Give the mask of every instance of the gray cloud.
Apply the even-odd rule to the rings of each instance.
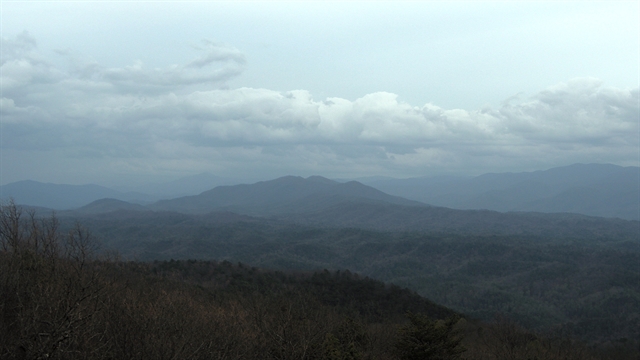
[[[202,54],[184,65],[177,64],[159,68],[148,68],[141,62],[118,68],[102,66],[93,60],[74,57],[72,50],[53,51],[59,55],[66,57],[72,66],[69,72],[56,68],[46,61],[38,51],[36,41],[26,31],[12,39],[2,38],[2,58],[0,62],[2,67],[3,93],[18,102],[24,97],[39,97],[41,101],[53,98],[62,91],[65,96],[76,96],[75,91],[82,91],[90,98],[110,93],[110,96],[128,93],[156,95],[160,93],[176,91],[183,87],[198,85],[210,88],[223,85],[227,81],[243,73],[245,62],[244,55],[236,48],[205,41],[203,46],[196,48]],[[36,87],[39,85],[49,85],[49,87]]]
[[[28,93],[27,87],[32,89],[40,85],[46,85],[55,83],[61,79],[62,74],[49,64],[37,51],[37,45],[36,41],[28,32],[24,31],[14,39],[0,38],[2,45],[2,51],[0,59],[0,65],[2,69],[2,89],[4,94],[21,94]]]
[[[2,37],[0,40],[2,43],[2,52],[0,56],[0,64],[3,65],[8,61],[15,59],[22,59],[29,58],[33,50],[35,50],[37,46],[36,40],[26,31],[21,32],[15,39],[9,39]]]
[[[496,109],[486,108],[475,111],[442,108],[433,104],[415,106],[399,101],[397,95],[384,92],[368,94],[354,101],[338,98],[316,100],[305,90],[283,92],[256,88],[214,89],[220,84],[242,72],[245,57],[236,49],[211,43],[204,43],[201,56],[186,64],[151,70],[140,64],[119,68],[108,68],[89,62],[69,73],[59,70],[39,58],[34,40],[25,33],[14,40],[2,40],[11,50],[2,60],[3,97],[2,102],[3,151],[6,168],[13,166],[18,153],[49,152],[53,163],[69,162],[112,171],[211,171],[228,174],[258,172],[271,175],[290,173],[350,175],[384,174],[397,176],[420,175],[432,171],[470,172],[561,165],[576,162],[609,162],[637,165],[638,137],[638,89],[609,88],[597,79],[581,78],[552,86],[526,99],[510,99]],[[175,91],[193,84],[208,84],[212,90]]]

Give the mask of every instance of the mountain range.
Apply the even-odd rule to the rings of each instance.
[[[66,210],[78,208],[100,199],[107,198],[112,198],[130,202],[148,202],[154,200],[145,194],[129,192],[129,193],[122,192],[102,186],[93,184],[80,185],[58,184],[44,183],[28,180],[11,183],[6,185],[0,186],[0,200],[7,201],[10,197],[18,204],[23,205],[48,208],[58,210]]]
[[[640,220],[640,167],[624,167],[608,164],[575,164],[543,171],[515,173],[490,173],[471,178],[455,177],[428,177],[404,179],[382,178],[366,178],[359,181],[334,181],[318,176],[304,178],[292,176],[250,184],[232,185],[233,180],[220,178],[210,174],[201,174],[162,184],[154,184],[126,191],[121,191],[93,184],[83,185],[47,184],[31,181],[22,181],[0,186],[0,199],[13,198],[17,204],[64,210],[76,209],[81,212],[104,212],[121,209],[128,209],[198,213],[221,210],[259,216],[290,215],[329,211],[326,215],[331,215],[331,208],[344,204],[365,204],[379,209],[389,205],[420,207],[434,206],[468,210],[491,210],[501,212],[574,213],[592,216]],[[88,203],[107,198],[112,199],[84,208]]]
[[[19,181],[0,186],[0,199],[5,201],[12,197],[16,203],[23,205],[42,207],[60,210],[77,209],[94,201],[107,198],[124,201],[136,204],[147,205],[161,200],[191,195],[195,195],[218,186],[237,183],[239,181],[215,176],[207,173],[184,177],[170,182],[160,183],[150,183],[137,186],[122,186],[113,188],[92,184],[77,185],[44,183],[31,180]]]
[[[373,187],[386,193],[433,205],[459,209],[485,209],[503,212],[514,211],[529,211],[551,213],[568,212],[603,217],[615,217],[632,220],[640,220],[640,167],[624,167],[608,164],[574,164],[569,166],[540,171],[516,173],[490,173],[471,178],[453,177],[442,177],[399,179],[361,179],[362,183]]]
[[[132,212],[152,213],[145,217],[153,218],[160,213],[178,213],[188,215],[217,215],[232,213],[280,222],[326,228],[357,228],[381,231],[398,231],[487,235],[550,236],[574,238],[609,237],[619,239],[633,239],[638,237],[638,222],[620,219],[593,217],[580,214],[564,213],[547,214],[538,212],[511,212],[503,213],[491,210],[463,210],[432,206],[385,193],[355,181],[343,183],[316,176],[306,178],[291,176],[250,184],[217,187],[201,194],[160,201],[146,206],[142,206],[111,199],[102,199],[64,215],[84,217],[93,214],[124,211],[130,216]]]

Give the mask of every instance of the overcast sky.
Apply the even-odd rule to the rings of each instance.
[[[344,178],[377,175],[399,177],[537,170],[577,163],[611,163],[627,166],[639,166],[639,57],[640,49],[639,2],[353,2],[345,4],[336,2],[52,2],[1,1],[1,111],[0,184],[27,179],[58,183],[117,185],[166,180],[204,172],[227,177],[267,179],[285,175],[319,175]]]

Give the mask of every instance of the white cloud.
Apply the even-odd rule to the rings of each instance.
[[[251,88],[224,89],[219,86],[241,72],[245,63],[244,56],[237,49],[208,42],[201,47],[202,55],[185,64],[150,70],[140,63],[120,68],[109,68],[89,62],[66,73],[41,59],[34,39],[24,33],[14,40],[3,39],[2,78],[3,97],[1,101],[3,138],[2,147],[6,166],[12,166],[16,152],[46,151],[51,153],[50,162],[62,164],[72,158],[75,164],[85,158],[90,171],[126,168],[125,163],[142,171],[199,171],[206,170],[229,174],[235,172],[281,175],[288,172],[353,175],[382,174],[402,176],[424,174],[429,169],[436,171],[476,172],[561,165],[577,162],[609,162],[638,165],[638,89],[609,88],[597,79],[576,79],[550,87],[527,99],[506,101],[500,108],[472,111],[442,108],[432,104],[414,106],[398,100],[397,95],[385,92],[367,94],[353,101],[339,98],[315,99],[305,90],[284,92]]]
[[[620,141],[638,145],[637,131],[638,127],[638,89],[629,90],[603,87],[601,80],[588,79],[577,79],[551,87],[534,96],[532,100],[516,106],[507,105],[500,108],[500,114],[506,121],[512,132],[521,134],[524,139],[535,141],[552,143],[556,142],[597,145],[602,144],[614,144]]]

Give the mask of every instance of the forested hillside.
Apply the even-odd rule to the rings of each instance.
[[[213,213],[206,215],[144,212],[115,212],[110,214],[86,216],[80,220],[101,239],[105,247],[119,250],[125,258],[143,260],[195,259],[240,262],[263,268],[303,271],[348,270],[373,278],[405,286],[434,301],[476,318],[490,320],[497,314],[502,314],[531,329],[575,337],[593,344],[608,344],[629,339],[637,339],[640,319],[640,243],[634,231],[638,223],[620,221],[629,227],[581,226],[581,222],[567,222],[561,235],[543,231],[530,235],[457,232],[385,232],[352,228],[322,228],[228,213]],[[73,224],[75,219],[64,219],[63,223]]]
[[[67,232],[60,229],[55,218],[35,218],[21,212],[19,208],[7,206],[0,214],[0,359],[167,359],[180,358],[203,359],[408,359],[430,357],[445,359],[632,359],[633,350],[624,346],[611,347],[594,350],[576,342],[536,335],[504,319],[487,324],[476,322],[418,296],[414,292],[344,271],[296,272],[276,272],[228,262],[200,261],[124,262],[97,252],[91,235],[78,224]]]

